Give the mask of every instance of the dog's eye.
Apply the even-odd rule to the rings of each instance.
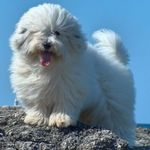
[[[74,37],[79,39],[80,37],[81,36],[75,35],[74,36]]]
[[[60,34],[60,32],[56,31],[53,33],[57,36],[61,35]]]
[[[24,28],[18,33],[23,34],[28,30],[25,28]]]

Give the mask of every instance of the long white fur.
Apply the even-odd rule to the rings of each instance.
[[[13,50],[13,55],[11,67],[11,78],[12,86],[17,97],[20,101],[25,109],[26,114],[25,123],[32,124],[47,124],[51,126],[66,127],[70,125],[75,125],[79,120],[90,125],[99,125],[106,129],[110,129],[123,138],[129,141],[130,145],[134,143],[135,130],[134,111],[134,99],[135,99],[133,78],[130,70],[127,65],[128,63],[128,55],[118,35],[112,31],[108,30],[101,30],[94,33],[94,37],[97,43],[94,45],[88,45],[78,23],[76,18],[59,5],[49,4],[44,4],[30,9],[20,20],[15,31],[10,40],[11,46]],[[57,60],[53,59],[52,65],[51,63],[49,67],[44,67],[40,65],[37,51],[43,51],[42,43],[44,39],[48,39],[53,45],[53,51],[61,58]],[[52,34],[56,30],[60,32],[60,36],[58,37]]]

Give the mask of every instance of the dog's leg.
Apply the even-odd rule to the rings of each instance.
[[[37,111],[29,111],[25,112],[28,114],[25,116],[24,122],[27,124],[35,125],[35,124],[39,125],[43,124],[47,124],[47,122],[48,122],[46,117],[41,113]]]
[[[49,122],[49,126],[65,127],[67,127],[71,125],[75,125],[76,123],[76,119],[73,118],[67,114],[59,112],[60,113],[53,113],[50,115]]]
[[[76,107],[65,106],[63,107],[62,105],[61,107],[57,107],[57,109],[52,112],[49,118],[49,126],[65,127],[67,127],[71,125],[76,125],[79,115],[79,113],[77,109],[74,108]]]

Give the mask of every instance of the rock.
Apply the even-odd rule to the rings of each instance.
[[[6,107],[0,107],[0,150],[77,150],[126,150],[130,149],[126,141],[123,140],[110,131],[108,130],[104,130],[100,128],[96,127],[92,127],[79,123],[76,126],[72,127],[73,126],[66,128],[60,128],[44,126],[32,126],[24,124],[23,120],[25,115],[22,109],[20,108],[14,107],[10,107],[4,106]],[[137,139],[136,143],[138,144],[138,147],[133,148],[149,148],[150,150],[150,147],[146,146],[150,143],[150,137],[146,134],[150,134],[150,130],[145,130],[138,128],[137,131]],[[143,150],[145,149],[141,149],[139,150]],[[144,147],[139,147],[142,146]]]
[[[136,144],[138,149],[136,150],[150,150],[150,128],[140,128],[139,126],[136,130]],[[141,148],[138,148],[139,147]]]

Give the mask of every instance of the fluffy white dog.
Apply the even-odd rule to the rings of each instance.
[[[44,4],[32,8],[26,13],[22,17],[17,25],[16,30],[10,40],[11,46],[13,50],[13,55],[11,67],[11,80],[14,91],[25,109],[26,115],[24,122],[28,124],[48,124],[49,126],[66,127],[70,125],[75,125],[79,121],[92,125],[99,125],[107,129],[110,129],[123,138],[127,140],[132,144],[134,140],[134,131],[135,127],[134,114],[134,100],[135,96],[134,91],[132,74],[127,65],[128,63],[128,56],[118,35],[109,30],[103,30],[97,31],[92,35],[96,40],[96,44],[94,45],[87,44],[84,36],[78,23],[76,18],[59,5],[49,4]]]

